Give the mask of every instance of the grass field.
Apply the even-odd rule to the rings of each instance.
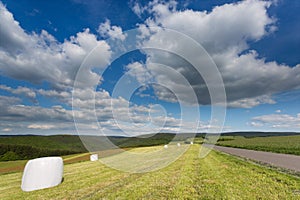
[[[104,138],[100,136],[81,136],[81,137],[74,135],[54,135],[48,136],[32,135],[20,136],[22,135],[14,136],[0,136],[0,161],[26,160],[38,157],[51,156],[57,156],[88,152],[84,145],[82,139],[86,142],[88,141],[88,145],[91,149],[88,150],[93,151],[98,151],[107,150],[108,148]],[[161,133],[150,137],[144,134],[144,138],[130,137],[119,137],[113,136],[107,138],[117,146],[126,149],[126,148],[150,146],[168,144],[175,136],[175,134]],[[180,137],[176,136],[181,141],[189,138],[191,134],[182,134]]]
[[[167,167],[158,171],[139,174],[133,174],[121,172],[107,167],[97,162],[82,162],[65,165],[63,183],[56,187],[32,192],[22,192],[20,188],[22,172],[0,175],[0,199],[221,199],[300,199],[300,179],[260,166],[256,165],[228,155],[213,151],[209,155],[203,159],[198,159],[199,145],[192,145],[188,151],[176,161]],[[147,147],[136,149],[133,151],[147,151]]]
[[[4,161],[0,162],[0,175],[8,173],[17,172],[22,172],[27,162],[27,160],[18,160],[16,161]],[[85,161],[89,160],[90,153],[84,153],[82,154],[78,154],[72,155],[62,156],[63,159],[65,164],[75,163],[76,162]]]
[[[241,136],[222,136],[218,142],[218,145],[225,146],[243,148],[248,149],[265,151],[281,153],[290,154],[300,155],[300,135],[290,135],[288,136],[279,136],[257,137],[252,137],[248,138]]]

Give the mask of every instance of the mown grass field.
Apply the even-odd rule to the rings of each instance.
[[[154,172],[135,174],[126,173],[109,168],[98,162],[82,162],[70,164],[66,164],[64,170],[64,179],[63,183],[56,187],[32,192],[23,192],[20,188],[22,172],[0,175],[0,199],[300,199],[300,179],[260,166],[239,159],[219,152],[213,151],[206,157],[202,159],[198,158],[199,149],[199,145],[192,145],[186,153],[176,161],[167,167]],[[135,151],[147,151],[147,148],[154,148],[152,147],[145,147],[133,150]]]
[[[241,136],[222,136],[218,142],[218,145],[225,146],[241,148],[256,150],[273,152],[280,153],[291,154],[300,155],[300,135],[290,135],[288,136],[279,136],[257,137],[252,137],[248,138]]]
[[[15,161],[1,161],[0,164],[0,175],[15,172],[22,172],[27,162],[27,160],[19,160]],[[62,156],[63,159],[65,164],[68,164],[78,162],[90,160],[89,159],[90,154],[88,153],[83,153],[81,154],[76,154],[72,155]]]

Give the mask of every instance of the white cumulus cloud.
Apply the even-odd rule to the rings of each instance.
[[[112,26],[110,22],[111,21],[107,19],[105,22],[100,24],[97,30],[102,37],[111,37],[113,39],[118,39],[122,41],[126,38],[126,34],[124,34],[121,27],[117,26]]]
[[[262,104],[273,104],[276,102],[272,99],[272,95],[288,90],[299,89],[300,81],[300,65],[290,66],[273,62],[266,62],[264,58],[261,58],[255,50],[251,50],[249,43],[258,41],[272,33],[276,28],[276,19],[268,14],[268,9],[272,2],[271,1],[251,0],[246,0],[235,3],[226,4],[213,8],[211,12],[188,9],[180,10],[176,9],[176,3],[172,2],[154,1],[149,4],[141,10],[149,12],[151,16],[145,20],[145,24],[140,24],[141,38],[144,38],[142,45],[147,46],[154,46],[172,52],[176,52],[180,51],[192,56],[197,57],[194,51],[182,40],[176,35],[168,34],[168,37],[163,37],[159,32],[155,32],[152,26],[159,26],[177,31],[185,34],[190,37],[203,46],[216,64],[219,71],[223,79],[229,106],[237,107],[250,108]],[[147,56],[146,67],[150,72],[158,81],[167,82],[172,91],[180,91],[183,93],[188,90],[176,82],[172,74],[163,74],[161,69],[151,67],[147,64],[156,63],[161,63],[169,66],[184,75],[194,89],[198,97],[199,104],[210,104],[210,99],[206,84],[201,76],[197,76],[197,74],[191,65],[181,58],[165,51],[144,51]],[[164,91],[157,92],[160,99],[170,99],[171,94]],[[190,101],[187,94],[185,101]],[[205,67],[205,62],[201,64]]]
[[[257,123],[261,124],[270,128],[283,128],[287,130],[299,130],[300,126],[300,113],[299,113],[295,115],[285,114],[275,114],[263,115],[255,117],[252,118],[252,123]]]
[[[86,55],[96,46],[100,46],[97,53],[98,57],[93,59],[94,66],[105,67],[109,63],[111,54],[109,45],[104,41],[98,40],[96,35],[92,34],[88,28],[67,39],[62,43],[59,42],[51,35],[47,31],[43,30],[39,33],[28,33],[23,29],[19,23],[0,1],[0,27],[0,70],[2,74],[16,79],[29,81],[35,83],[41,83],[42,81],[46,81],[53,85],[54,87],[64,89],[72,86],[78,69]],[[90,82],[98,80],[100,77],[89,69],[86,69],[86,77]],[[95,77],[91,80],[87,77]]]

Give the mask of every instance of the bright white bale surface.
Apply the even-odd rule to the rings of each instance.
[[[168,145],[164,145],[164,148],[167,149],[168,147]]]
[[[44,158],[39,158],[31,160],[28,161],[25,167],[23,174],[21,188],[24,191],[32,191],[46,188],[53,187],[60,184],[62,180],[63,174],[63,159],[60,157],[42,157]]]
[[[97,161],[98,159],[98,154],[94,154],[90,155],[90,161]]]
[[[177,146],[180,147],[182,145],[179,143],[177,143]]]

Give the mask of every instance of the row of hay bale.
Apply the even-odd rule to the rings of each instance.
[[[63,174],[63,159],[60,157],[42,157],[44,158],[40,158],[29,160],[26,165],[24,169],[22,180],[21,189],[24,191],[32,191],[46,188],[53,187],[58,185],[62,182]],[[90,161],[97,161],[98,159],[98,154],[91,154],[90,157]],[[168,144],[164,145],[164,149],[168,149]],[[182,145],[179,143],[176,144],[179,148]],[[194,142],[190,142],[191,145]]]
[[[63,159],[60,157],[42,157],[44,158],[40,158],[29,160],[26,164],[23,174],[22,178],[21,189],[28,192],[31,191],[42,189],[53,187],[58,185],[62,182],[63,176],[63,170],[64,166],[63,163]],[[90,155],[90,161],[97,161],[98,159],[98,154],[94,154]]]
[[[163,146],[165,147],[163,148],[168,149],[168,145],[167,144]],[[181,143],[177,143],[177,146],[180,147],[181,145]],[[191,140],[190,144],[192,145],[193,143]]]

